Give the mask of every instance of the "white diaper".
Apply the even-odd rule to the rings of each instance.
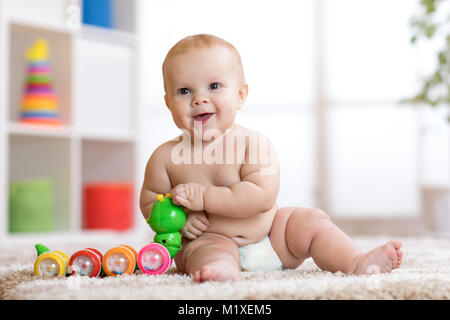
[[[256,243],[240,247],[239,246],[241,265],[242,271],[272,271],[283,270],[283,266],[278,256],[272,246],[270,240],[267,235],[265,238]]]

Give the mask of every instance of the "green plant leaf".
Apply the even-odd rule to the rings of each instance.
[[[412,33],[410,40],[411,44],[415,44],[421,39],[425,38],[429,40],[433,39],[433,42],[440,43],[442,38],[443,47],[436,54],[436,67],[428,76],[421,80],[422,84],[421,89],[415,94],[408,98],[402,99],[400,103],[408,103],[413,105],[424,104],[431,107],[435,107],[442,104],[447,106],[450,114],[450,13],[449,6],[442,5],[450,0],[418,0],[422,9],[420,15],[413,16],[409,19],[409,23]],[[447,14],[441,10],[448,10]],[[434,90],[431,97],[429,93]],[[439,15],[435,14],[439,10]],[[444,88],[444,90],[439,89]]]

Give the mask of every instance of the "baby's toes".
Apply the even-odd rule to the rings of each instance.
[[[199,282],[201,281],[200,272],[198,269],[197,271],[195,271],[193,275],[194,281]]]
[[[386,268],[389,269],[395,268],[393,267],[397,265],[398,258],[397,254],[397,250],[395,248],[394,242],[392,241],[390,241],[384,245],[383,248],[383,249],[385,256],[388,259],[385,259]]]
[[[393,241],[389,241],[383,246],[383,250],[387,257],[391,260],[393,260],[397,258],[396,250]]]
[[[216,268],[206,265],[208,266],[203,266],[201,270],[201,277],[202,281],[206,281],[213,280],[217,277],[218,271]]]
[[[397,250],[397,262],[394,268],[396,268],[400,267],[400,266],[402,262],[403,252],[401,250]]]
[[[396,250],[399,250],[402,245],[402,244],[401,240],[393,240],[395,241],[390,241]]]

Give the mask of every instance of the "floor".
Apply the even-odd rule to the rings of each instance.
[[[240,281],[221,283],[215,282],[195,283],[190,276],[177,273],[174,267],[165,274],[157,276],[150,276],[137,272],[131,276],[97,278],[75,277],[43,278],[33,275],[33,265],[36,255],[33,243],[0,249],[0,299],[161,299],[177,300],[182,299],[211,299],[215,300],[254,299],[357,299],[450,299],[450,239],[445,237],[419,236],[399,236],[403,243],[404,259],[400,268],[388,274],[375,274],[359,276],[321,271],[309,258],[298,269],[272,272],[242,272]],[[371,236],[351,236],[363,250],[369,250],[393,238],[387,235]],[[63,251],[69,255],[81,248],[92,246],[103,252],[109,248],[105,244],[97,246],[93,243],[60,243],[49,244],[49,247]],[[139,250],[140,244],[136,242],[135,248]]]

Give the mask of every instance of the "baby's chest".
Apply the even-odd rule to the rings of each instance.
[[[179,184],[188,183],[198,183],[207,187],[212,186],[230,186],[235,183],[241,181],[240,174],[240,166],[236,165],[208,165],[204,164],[200,165],[188,165],[183,164],[179,165],[176,165],[168,169],[169,176],[173,187]]]

